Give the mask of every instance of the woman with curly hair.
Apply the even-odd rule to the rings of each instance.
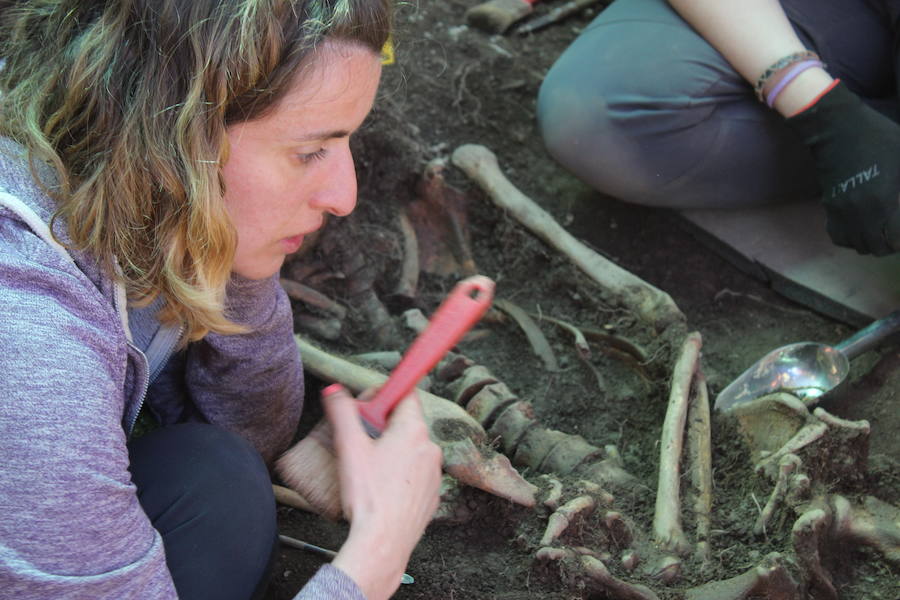
[[[391,30],[390,0],[32,0],[5,9],[0,80],[0,349],[0,590],[14,598],[250,598],[262,595],[278,539],[268,464],[291,443],[303,401],[302,365],[293,338],[290,305],[277,280],[280,266],[329,215],[346,216],[355,206],[356,178],[348,140],[371,110],[380,77],[380,52]],[[298,598],[388,598],[396,589],[407,560],[436,507],[441,451],[430,442],[416,398],[401,402],[382,438],[373,442],[362,432],[351,396],[339,393],[324,398],[342,468],[342,503],[351,520],[350,535],[336,557],[299,592]],[[133,429],[141,410],[153,415],[162,427],[135,439]]]

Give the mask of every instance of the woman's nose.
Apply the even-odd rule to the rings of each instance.
[[[354,162],[349,147],[345,147],[335,161],[334,166],[329,172],[313,202],[316,208],[337,216],[347,216],[353,211],[356,205],[357,191],[357,183]]]

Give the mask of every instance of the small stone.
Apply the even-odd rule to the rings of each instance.
[[[420,309],[409,309],[402,314],[403,322],[406,327],[420,334],[428,326],[428,320]]]

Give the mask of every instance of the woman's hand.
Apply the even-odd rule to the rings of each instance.
[[[325,410],[332,427],[334,444],[338,459],[342,508],[351,525],[349,536],[332,563],[353,578],[369,600],[388,599],[395,591],[411,554],[438,506],[442,455],[439,447],[430,441],[419,400],[414,394],[401,401],[394,410],[381,437],[377,439],[370,438],[363,429],[354,398],[346,390],[340,389],[323,398]]]
[[[827,216],[827,230],[835,244],[856,249],[859,253],[880,256],[900,250],[900,171],[897,153],[900,146],[900,126],[866,105],[842,84],[838,83],[809,108],[789,118],[786,122],[811,150],[816,166]]]

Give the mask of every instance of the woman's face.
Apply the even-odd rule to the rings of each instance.
[[[233,266],[233,272],[251,279],[262,279],[278,273],[286,255],[299,250],[305,236],[321,227],[327,213],[342,216],[348,215],[355,207],[357,186],[354,165],[349,146],[349,137],[361,124],[372,107],[381,72],[380,56],[360,45],[338,42],[326,42],[319,47],[316,55],[279,104],[262,118],[229,126],[230,153],[223,170],[226,189],[224,202],[237,232],[238,243]]]

